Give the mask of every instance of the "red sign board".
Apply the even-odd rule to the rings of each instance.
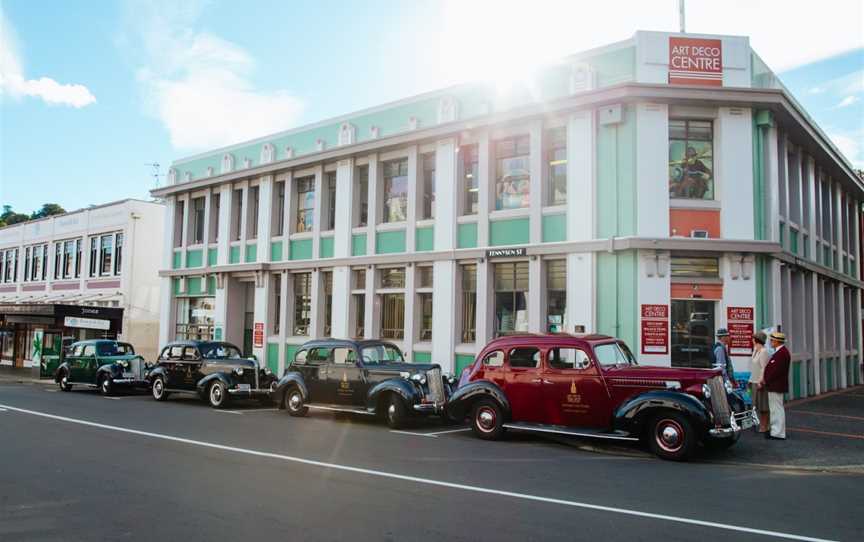
[[[727,307],[727,317],[730,340],[729,350],[732,355],[752,355],[752,336],[754,332],[754,311],[753,307]]]
[[[262,348],[264,345],[264,324],[260,322],[254,323],[253,336],[253,348]]]
[[[663,354],[668,354],[669,334],[669,314],[668,305],[644,304],[641,307],[641,353],[654,355]]]
[[[676,37],[669,37],[669,83],[679,85],[722,86],[723,79],[722,56],[722,41],[718,39],[707,39]]]

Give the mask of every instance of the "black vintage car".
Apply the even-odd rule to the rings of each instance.
[[[142,388],[147,386],[145,375],[149,366],[142,357],[136,354],[131,344],[114,340],[88,340],[77,342],[63,349],[60,356],[59,364],[54,374],[54,379],[62,391],[70,391],[73,385],[80,385],[98,388],[103,395],[111,395],[120,388]]]
[[[449,394],[451,379],[443,377],[440,366],[435,364],[406,363],[399,348],[391,343],[373,340],[358,341],[326,339],[307,342],[297,352],[292,362],[278,383],[272,399],[292,416],[303,416],[312,408],[384,417],[391,428],[403,427],[413,414],[443,414],[443,408]]]
[[[266,403],[270,401],[271,389],[275,387],[276,378],[268,368],[260,368],[257,361],[253,359],[244,359],[238,347],[226,342],[198,341],[178,341],[167,344],[163,349],[155,367],[150,370],[147,377],[150,383],[153,397],[158,401],[165,401],[171,393],[183,393],[196,394],[203,400],[208,400],[212,408],[221,408],[226,406],[232,398],[256,398]]]

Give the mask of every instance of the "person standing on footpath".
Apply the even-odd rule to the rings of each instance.
[[[763,387],[767,390],[770,419],[770,432],[766,434],[766,438],[777,440],[785,440],[786,436],[784,401],[784,395],[788,390],[788,374],[791,361],[791,356],[785,344],[786,338],[784,334],[779,332],[775,332],[770,335],[771,343],[775,350],[764,370],[763,377]]]
[[[714,368],[718,368],[722,370],[724,378],[729,380],[733,387],[737,387],[734,377],[734,368],[731,361],[731,357],[729,351],[729,345],[730,339],[728,330],[724,328],[720,328],[716,333],[717,341],[713,346],[712,355],[712,363]]]
[[[759,433],[766,433],[769,429],[769,414],[768,395],[766,390],[762,384],[764,370],[768,363],[770,356],[765,344],[768,338],[764,332],[759,331],[752,336],[753,344],[753,352],[751,360],[749,384],[753,404],[759,416]]]

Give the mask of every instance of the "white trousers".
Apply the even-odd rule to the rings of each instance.
[[[770,416],[770,436],[780,438],[786,438],[786,427],[784,403],[784,394],[768,391],[768,401]]]

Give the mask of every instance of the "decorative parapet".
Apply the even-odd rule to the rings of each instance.
[[[324,151],[326,147],[326,143],[325,140],[319,138],[319,139],[316,140],[316,150],[319,152]]]
[[[244,157],[242,165],[242,169],[248,169],[252,167],[252,161],[249,157]]]
[[[455,97],[451,96],[444,96],[439,100],[438,109],[437,120],[439,124],[457,121],[459,114],[459,104]]]
[[[418,129],[419,125],[419,121],[417,117],[412,115],[409,119],[409,130],[412,131]]]
[[[167,175],[167,184],[169,185],[173,185],[177,183],[177,179],[178,171],[174,168],[170,168]]]
[[[221,166],[221,173],[223,174],[232,172],[234,169],[234,159],[233,155],[227,153],[222,157]]]
[[[273,162],[275,159],[275,147],[271,143],[267,143],[262,146],[260,154],[260,163],[265,164]]]
[[[380,135],[380,128],[377,126],[372,125],[374,126],[370,126],[370,138],[373,139],[378,139]]]
[[[212,166],[208,166],[206,170],[206,176],[208,177],[212,177],[214,173],[214,169]]]
[[[356,130],[355,126],[350,123],[341,123],[339,130],[338,137],[338,145],[342,146],[345,145],[350,145],[356,143]]]
[[[295,154],[293,147],[287,146],[285,149],[285,157],[286,159],[290,159],[294,158]]]
[[[586,63],[578,62],[580,63],[574,63],[571,67],[569,82],[569,88],[570,94],[591,90],[596,88],[596,73],[592,66]]]
[[[193,180],[192,172],[188,171],[187,170],[184,174],[184,182],[189,182]]]

